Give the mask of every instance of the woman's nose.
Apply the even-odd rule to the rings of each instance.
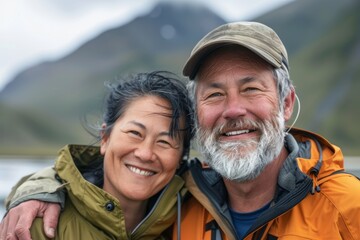
[[[135,156],[144,161],[152,161],[156,158],[155,157],[153,146],[150,141],[145,141],[145,140],[135,149],[134,154]]]

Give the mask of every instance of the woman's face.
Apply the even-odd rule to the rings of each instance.
[[[172,111],[170,110],[170,104],[165,100],[159,97],[153,96],[146,96],[137,99],[129,104],[123,115],[116,121],[110,134],[103,137],[101,144],[101,152],[104,156],[104,190],[110,193],[121,201],[140,201],[145,200],[159,192],[173,177],[183,153],[183,136],[181,133],[180,138],[172,138],[169,133]],[[181,121],[182,127],[185,121]]]

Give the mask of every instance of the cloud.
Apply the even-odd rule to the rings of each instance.
[[[151,4],[145,4],[146,0],[128,1],[121,1],[109,0],[105,1],[91,0],[79,0],[75,1],[69,0],[35,0],[29,1],[13,0],[11,1],[5,1],[1,4],[0,11],[1,18],[0,25],[0,32],[2,33],[0,39],[0,91],[6,82],[13,78],[15,74],[23,69],[42,61],[55,59],[67,54],[89,39],[95,36],[104,30],[111,28],[129,21],[139,13],[151,10]]]
[[[168,1],[180,3],[204,4],[228,21],[243,20],[292,0],[260,0],[256,1],[238,0],[215,1],[203,0],[138,0],[134,1],[124,0],[108,0],[104,1],[98,0],[33,0],[29,1],[19,0],[10,0],[0,3],[0,53],[0,89],[20,71],[28,67],[43,61],[56,59],[69,53],[86,41],[94,37],[103,31],[123,24],[137,16],[148,11],[159,1]],[[171,27],[167,26],[163,30],[163,37],[168,38],[174,37],[176,33],[172,31]]]

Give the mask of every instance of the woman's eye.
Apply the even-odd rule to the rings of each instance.
[[[141,135],[138,131],[132,130],[128,131],[129,134],[136,136],[141,137]]]
[[[158,141],[161,145],[162,144],[166,145],[171,146],[171,143],[165,140],[160,140]]]
[[[168,148],[178,149],[179,147],[179,142],[174,139],[171,138],[167,139],[160,139],[158,140],[158,144],[163,147]]]

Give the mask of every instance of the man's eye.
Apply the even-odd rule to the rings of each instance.
[[[245,92],[258,91],[259,89],[260,88],[252,87],[247,87],[245,90]]]
[[[223,95],[219,92],[214,92],[216,93],[212,93],[207,96],[206,99],[217,97],[219,97]]]

